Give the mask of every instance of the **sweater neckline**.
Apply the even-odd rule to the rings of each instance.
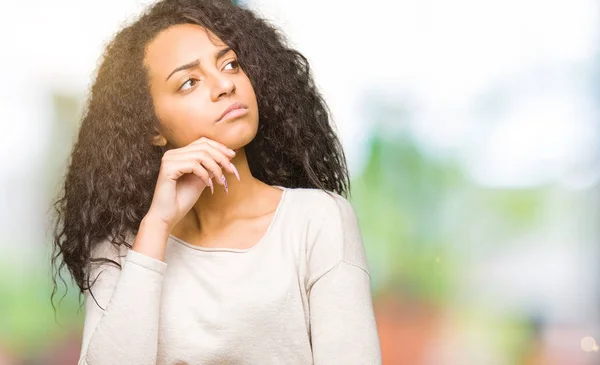
[[[281,208],[283,205],[287,193],[289,189],[281,186],[274,185],[272,186],[282,190],[282,194],[279,201],[273,216],[265,232],[258,242],[251,247],[245,249],[241,249],[222,247],[203,247],[192,244],[170,234],[169,237],[174,241],[186,247],[190,248],[194,250],[206,252],[220,252],[243,253],[249,252],[255,249],[263,243],[267,238],[269,234],[279,217]]]

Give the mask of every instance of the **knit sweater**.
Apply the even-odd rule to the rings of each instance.
[[[296,189],[280,187],[283,193],[270,224],[261,239],[249,249],[209,248],[192,245],[170,234],[163,262],[122,246],[115,247],[106,239],[95,246],[91,257],[112,259],[121,264],[121,268],[104,262],[90,264],[92,293],[85,291],[86,310],[81,353],[78,365],[208,365],[213,364],[358,365],[381,364],[381,355],[370,290],[370,274],[355,212],[351,204],[341,196],[315,189]],[[132,244],[136,236],[130,234],[127,241]]]

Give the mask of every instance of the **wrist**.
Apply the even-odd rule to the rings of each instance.
[[[156,259],[162,261],[164,261],[167,240],[170,234],[170,230],[167,224],[163,221],[150,216],[146,216],[142,220],[132,248],[134,251]]]
[[[164,235],[168,236],[171,233],[172,227],[169,226],[169,224],[159,217],[156,216],[151,213],[147,213],[142,220],[140,224],[140,230],[144,229],[153,231],[155,234]]]

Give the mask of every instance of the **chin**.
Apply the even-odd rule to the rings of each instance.
[[[232,149],[236,149],[244,147],[250,143],[255,137],[257,132],[257,124],[253,125],[250,125],[241,121],[237,121],[237,122],[229,124],[225,130],[221,134],[219,139],[221,143]]]

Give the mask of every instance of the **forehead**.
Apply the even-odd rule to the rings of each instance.
[[[151,75],[166,77],[174,68],[190,62],[197,59],[205,59],[213,56],[216,50],[226,45],[215,35],[200,25],[192,24],[178,24],[170,27],[162,31],[147,44],[144,62],[150,71]]]

